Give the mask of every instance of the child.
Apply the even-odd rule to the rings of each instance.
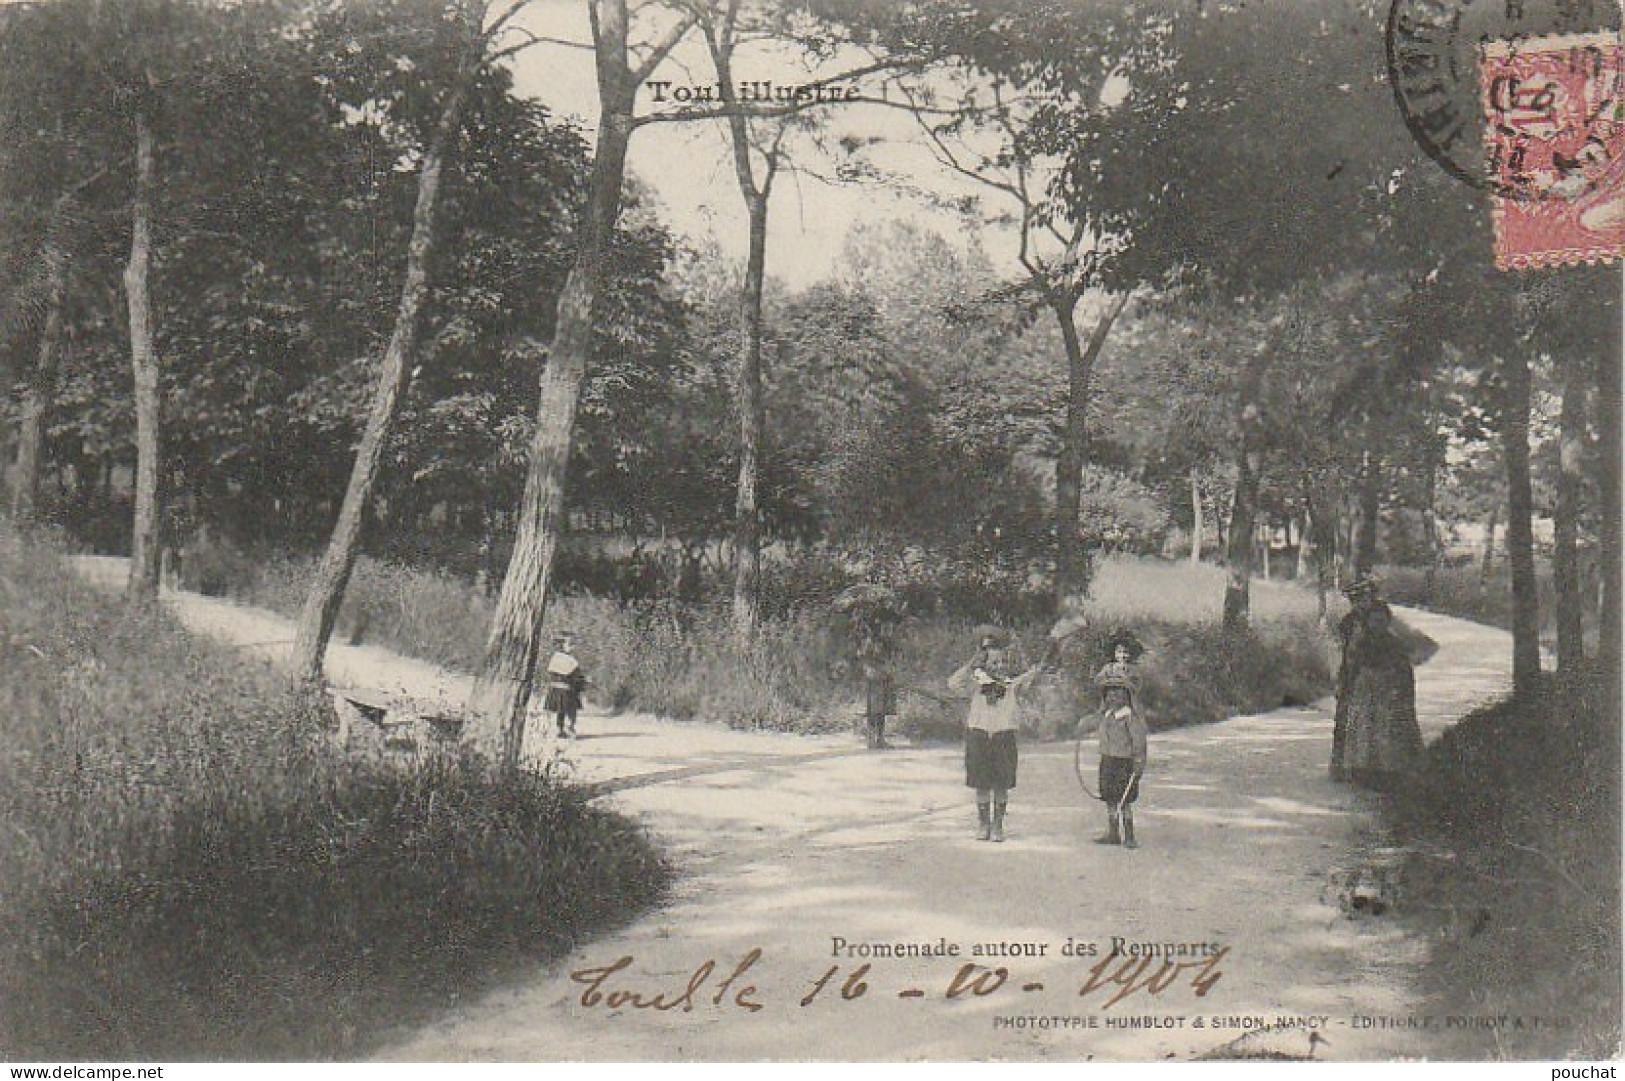
[[[865,689],[865,710],[867,745],[870,749],[890,749],[892,745],[885,740],[885,724],[887,717],[897,713],[897,695],[894,675],[881,661],[863,660],[861,666]]]
[[[955,693],[970,695],[965,753],[967,786],[976,791],[979,826],[978,839],[1003,842],[1008,793],[1017,783],[1017,695],[1024,692],[1038,672],[1038,667],[1015,677],[1002,632],[990,629],[981,635],[978,654],[950,677],[949,686]]]
[[[1101,694],[1101,707],[1095,722],[1099,732],[1100,758],[1098,780],[1100,798],[1107,804],[1109,830],[1094,841],[1101,844],[1121,844],[1130,850],[1138,847],[1135,837],[1132,804],[1137,800],[1140,780],[1146,767],[1148,728],[1139,708],[1140,676],[1133,665],[1144,648],[1131,635],[1120,635],[1112,641],[1113,660],[1100,670],[1094,681]]]
[[[587,680],[578,661],[571,653],[571,638],[568,632],[557,636],[554,641],[554,650],[547,664],[548,687],[544,707],[554,712],[558,737],[562,739],[575,737],[577,716]]]

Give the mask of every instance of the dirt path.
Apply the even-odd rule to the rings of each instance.
[[[1427,1056],[1429,1034],[1381,1023],[1416,1013],[1414,975],[1426,945],[1384,920],[1348,920],[1328,898],[1328,879],[1380,849],[1374,798],[1326,780],[1331,718],[1325,703],[1153,736],[1137,852],[1089,844],[1104,817],[1078,790],[1070,745],[1025,745],[1005,844],[978,843],[957,749],[944,746],[865,754],[848,739],[758,735],[636,717],[583,717],[583,739],[556,747],[537,723],[532,756],[555,756],[584,781],[612,782],[604,799],[643,821],[674,850],[685,871],[672,904],[622,931],[393,1043],[381,1057],[394,1060],[1149,1060],[1194,1057],[1239,1040],[1236,1050],[1302,1055],[1310,1051],[1310,1028],[1252,1029],[1307,1018],[1324,1041],[1318,1056],[1343,1061]],[[1510,650],[1505,633],[1441,616],[1406,610],[1404,618],[1440,645],[1417,675],[1419,709],[1428,738],[1507,686]],[[1227,951],[1210,964],[1200,956],[1159,991],[1143,987],[1106,1006],[1121,984],[1083,991],[1114,936],[1135,943],[1188,943]],[[381,650],[338,646],[329,660],[334,680],[455,701],[460,680]],[[292,635],[281,618],[185,594],[176,610],[194,628],[275,655]],[[835,957],[835,938],[854,944],[951,942],[961,957]],[[963,963],[984,963],[1009,975],[991,994],[947,993]],[[1044,956],[985,959],[970,956],[976,943],[1042,945]],[[570,976],[626,958],[631,961],[593,990]],[[667,1010],[636,1008],[616,991],[665,996]],[[844,1000],[841,986],[867,959],[863,993]],[[799,1004],[832,965],[840,968],[808,1005]],[[1066,956],[1068,942],[1094,945],[1097,956]],[[87,573],[118,578],[122,568],[89,562]],[[761,953],[723,990],[724,981],[756,951]]]

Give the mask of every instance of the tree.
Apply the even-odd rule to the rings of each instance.
[[[5,211],[4,244],[8,264],[0,322],[7,343],[19,352],[32,348],[32,363],[19,365],[20,386],[12,512],[19,521],[34,517],[44,452],[46,417],[68,328],[69,308],[93,276],[85,265],[108,240],[106,225],[123,200],[109,180],[119,161],[106,159],[108,132],[94,87],[61,79],[78,64],[76,35],[84,30],[76,11],[19,7],[7,9],[0,21],[0,134],[12,152],[0,160],[0,203]]]
[[[23,384],[17,443],[17,461],[11,505],[13,520],[22,523],[34,519],[44,432],[44,415],[49,385],[56,375],[57,355],[62,335],[70,257],[62,237],[69,198],[65,195],[60,198],[45,231],[39,254],[39,271],[13,293],[12,306],[26,310],[31,308],[42,311],[37,352],[34,363]]]
[[[1506,543],[1510,568],[1513,603],[1513,682],[1516,693],[1532,692],[1540,676],[1539,609],[1532,523],[1533,502],[1529,455],[1529,420],[1531,389],[1530,360],[1515,341],[1502,360],[1504,376],[1504,396],[1501,421],[1502,451],[1507,472],[1508,504]]]
[[[1561,426],[1558,487],[1554,523],[1554,612],[1557,624],[1557,666],[1560,673],[1573,673],[1584,660],[1582,618],[1587,606],[1583,599],[1579,551],[1581,504],[1584,485],[1583,469],[1587,438],[1586,401],[1588,388],[1583,365],[1572,361],[1562,366]]]
[[[596,304],[606,273],[609,247],[619,215],[637,91],[691,26],[691,20],[682,17],[659,33],[639,63],[632,61],[629,12],[625,0],[591,0],[590,9],[600,108],[594,165],[587,202],[580,219],[577,254],[558,304],[558,314],[543,374],[516,539],[499,597],[485,653],[468,704],[483,740],[499,739],[501,763],[510,770],[518,767],[554,556],[564,520],[564,486],[580,392],[593,348]]]
[[[429,266],[433,257],[442,171],[473,83],[490,65],[513,51],[511,47],[488,55],[489,46],[524,2],[511,3],[486,27],[487,2],[471,0],[441,16],[441,24],[450,23],[456,58],[438,118],[422,147],[413,220],[395,323],[377,378],[367,425],[359,443],[346,492],[325,554],[319,564],[299,618],[293,654],[293,673],[300,682],[320,683],[324,655],[357,554],[363,520],[382,462],[387,440],[415,362],[422,313],[429,291]]]
[[[1014,204],[1022,277],[1004,295],[1019,296],[1054,317],[1066,358],[1067,388],[1055,474],[1055,603],[1058,610],[1076,607],[1088,592],[1089,559],[1079,527],[1093,374],[1112,328],[1148,270],[1123,257],[1137,208],[1124,189],[1142,180],[1137,154],[1146,146],[1145,129],[1165,122],[1169,110],[1177,111],[1169,81],[1161,79],[1158,24],[1129,26],[1096,17],[1069,18],[1062,26],[1020,23],[1020,30],[1035,37],[1001,37],[991,51],[966,53],[954,95],[905,91],[913,114],[939,162]],[[1108,290],[1087,339],[1078,332],[1078,307],[1090,289]],[[1037,73],[1025,58],[1024,47],[1043,57]],[[1071,177],[1086,168],[1091,173],[1088,185],[1071,183]],[[1039,40],[1064,44],[1040,51]],[[943,51],[958,48],[945,36]]]
[[[784,118],[769,124],[772,133],[761,139],[740,100],[732,66],[740,35],[740,0],[728,0],[720,13],[706,10],[698,18],[716,74],[727,122],[736,180],[746,209],[748,240],[744,275],[739,297],[739,338],[736,385],[736,405],[739,435],[734,541],[736,566],[733,596],[733,626],[735,637],[744,642],[754,634],[757,618],[760,565],[760,525],[757,489],[764,416],[762,397],[762,311],[769,204],[775,179],[783,161],[782,147],[790,122]]]
[[[43,47],[23,60],[62,93],[58,114],[64,141],[127,183],[129,228],[122,278],[135,423],[134,499],[128,596],[136,603],[151,599],[158,586],[163,402],[161,332],[154,281],[162,267],[161,231],[183,232],[190,208],[206,202],[234,179],[217,166],[229,156],[231,141],[216,139],[210,122],[231,111],[247,44],[275,13],[273,4],[263,3],[222,10],[182,0],[145,0],[133,4],[107,5],[84,0],[40,7],[28,32]]]

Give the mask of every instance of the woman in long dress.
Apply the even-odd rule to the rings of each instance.
[[[1423,745],[1416,709],[1414,672],[1407,645],[1394,633],[1391,613],[1385,605],[1365,610],[1349,641],[1346,686],[1346,729],[1341,764],[1354,784],[1378,790],[1393,790],[1419,767]]]

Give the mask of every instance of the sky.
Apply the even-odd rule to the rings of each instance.
[[[791,149],[805,167],[779,177],[769,206],[768,273],[796,289],[828,276],[854,223],[898,218],[916,221],[963,245],[975,232],[1001,267],[1015,257],[1009,230],[967,221],[963,216],[930,207],[928,198],[875,185],[831,183],[834,159],[800,136]],[[633,135],[628,169],[660,199],[662,221],[698,245],[713,240],[726,255],[744,259],[746,216],[723,124],[717,120],[645,125]],[[857,132],[887,140],[870,155],[938,197],[951,198],[978,191],[973,182],[954,178],[916,136],[915,122],[898,110],[859,104],[831,106],[829,130]],[[599,111],[591,52],[562,45],[540,44],[518,54],[513,63],[517,92],[545,103],[558,115],[579,118],[590,136]],[[647,85],[639,92],[638,115],[672,109],[676,87],[715,83],[710,60],[696,34],[689,37],[649,80],[675,84],[664,92]],[[537,36],[581,43],[591,41],[583,0],[535,0],[518,21]],[[839,66],[814,73],[789,54],[748,53],[735,59],[735,81],[770,80],[778,84],[804,84],[839,70]],[[857,82],[863,93],[880,93],[878,80]],[[986,206],[989,215],[1004,211],[996,195]]]

